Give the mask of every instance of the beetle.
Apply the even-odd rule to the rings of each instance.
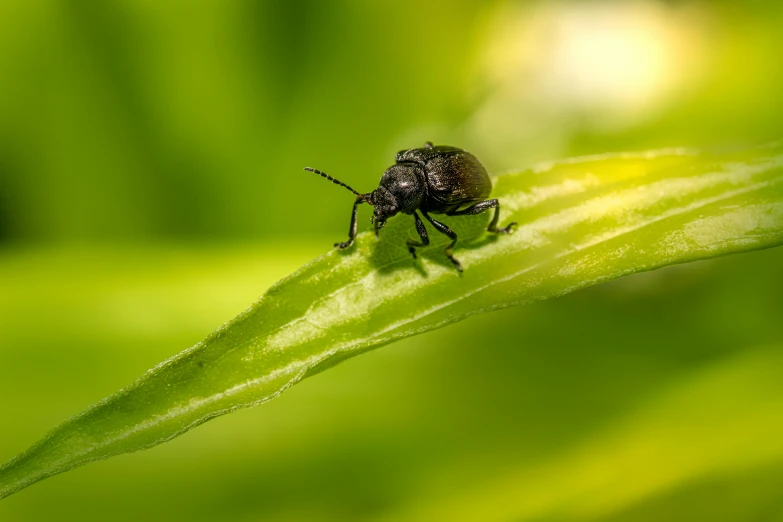
[[[518,223],[513,222],[502,228],[498,228],[499,204],[497,199],[487,199],[492,189],[491,181],[484,167],[473,155],[459,148],[448,146],[435,146],[430,142],[426,142],[425,147],[399,151],[396,156],[396,163],[385,171],[381,178],[378,188],[369,193],[361,194],[346,184],[319,170],[308,167],[303,170],[317,174],[347,189],[356,195],[351,217],[348,240],[333,245],[343,250],[353,245],[357,232],[357,213],[359,204],[368,203],[374,207],[373,219],[376,237],[389,218],[400,212],[413,216],[420,241],[407,240],[408,251],[416,258],[416,248],[427,246],[429,242],[428,233],[417,211],[421,213],[437,230],[450,238],[451,242],[445,249],[445,254],[458,271],[462,272],[462,265],[452,254],[458,238],[456,233],[443,223],[433,218],[429,214],[444,214],[448,216],[473,215],[494,208],[494,216],[487,229],[492,234],[509,234]]]

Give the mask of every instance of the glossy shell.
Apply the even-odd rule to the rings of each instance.
[[[431,148],[412,149],[399,152],[396,157],[397,163],[415,163],[422,167],[427,183],[427,196],[421,210],[437,214],[450,212],[487,199],[492,189],[491,181],[483,165],[471,154],[458,148],[445,146],[438,146]]]

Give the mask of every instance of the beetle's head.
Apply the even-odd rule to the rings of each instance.
[[[398,203],[395,197],[383,186],[379,186],[376,190],[372,192],[369,202],[374,206],[373,221],[375,228],[376,237],[380,229],[384,227],[388,218],[396,215],[399,211]]]

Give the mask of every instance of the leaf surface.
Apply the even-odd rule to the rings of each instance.
[[[501,225],[514,220],[521,224],[513,235],[493,236],[484,232],[490,215],[443,218],[461,237],[454,254],[466,270],[460,275],[441,252],[448,240],[430,228],[431,248],[421,249],[418,261],[411,258],[404,241],[414,236],[413,220],[405,215],[393,218],[378,240],[364,232],[349,251],[331,251],[270,288],[257,303],[198,344],[148,371],[138,381],[57,427],[34,446],[0,468],[0,499],[44,478],[111,455],[141,450],[171,439],[216,416],[270,400],[295,383],[349,357],[398,339],[437,328],[477,313],[556,296],[617,277],[679,263],[783,244],[783,147],[776,145],[719,157],[681,149],[577,158],[495,178],[493,196],[501,199]]]

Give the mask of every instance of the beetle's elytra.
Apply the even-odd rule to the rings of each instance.
[[[357,231],[357,212],[359,203],[367,203],[374,206],[373,220],[376,234],[385,226],[387,219],[400,212],[413,215],[420,242],[408,240],[407,245],[411,254],[416,258],[416,247],[429,245],[428,233],[417,211],[421,213],[437,230],[450,238],[451,242],[445,249],[445,254],[458,270],[462,271],[461,263],[451,254],[457,241],[457,234],[443,223],[432,218],[429,214],[444,214],[448,216],[472,215],[494,208],[494,216],[487,229],[491,233],[509,234],[517,224],[513,222],[502,228],[498,228],[499,206],[497,199],[487,199],[491,191],[491,181],[485,169],[473,155],[458,148],[447,146],[434,146],[428,141],[425,147],[401,151],[396,156],[396,163],[385,171],[381,178],[378,188],[368,194],[362,194],[336,179],[316,169],[305,168],[349,190],[357,195],[352,211],[348,241],[334,244],[341,249],[349,248],[353,244]]]

